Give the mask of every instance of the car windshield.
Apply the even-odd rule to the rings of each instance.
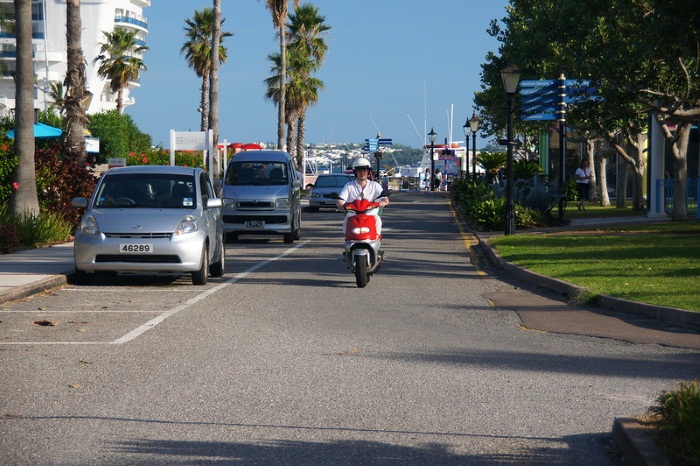
[[[322,176],[317,179],[315,183],[314,188],[338,187],[342,187],[350,181],[352,177],[342,176]]]
[[[174,208],[195,209],[197,202],[195,192],[195,181],[193,175],[157,174],[106,174],[99,186],[93,207],[108,208]]]
[[[233,161],[229,166],[226,173],[225,183],[229,185],[284,185],[289,183],[289,175],[286,164],[282,162],[237,162]]]

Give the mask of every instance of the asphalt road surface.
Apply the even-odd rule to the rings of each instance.
[[[515,286],[476,269],[445,198],[427,192],[395,194],[384,216],[385,266],[360,290],[342,260],[341,213],[326,211],[304,214],[302,240],[287,246],[280,238],[248,237],[227,245],[227,275],[202,287],[192,286],[188,277],[131,277],[99,278],[90,286],[69,286],[1,307],[0,320],[0,464],[7,465],[490,465],[620,465],[620,460],[610,440],[613,418],[644,413],[661,391],[700,374],[700,353],[696,350],[571,333],[527,329],[516,312],[502,303],[539,300],[523,291],[518,299],[499,300]]]

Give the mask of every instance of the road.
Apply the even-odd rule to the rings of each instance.
[[[500,292],[513,287],[474,268],[446,199],[428,193],[396,193],[384,215],[385,266],[360,290],[340,257],[342,215],[334,212],[305,213],[301,241],[289,246],[277,238],[246,238],[227,245],[227,275],[202,287],[193,287],[187,277],[122,277],[97,279],[92,286],[71,286],[3,306],[0,316],[0,465],[198,465],[225,464],[266,465],[620,465],[611,447],[610,432],[614,417],[643,413],[661,391],[700,374],[700,351],[604,338],[527,330],[513,310],[492,304]]]

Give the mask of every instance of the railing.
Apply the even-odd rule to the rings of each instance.
[[[116,24],[117,23],[123,23],[134,24],[132,25],[138,26],[146,30],[148,30],[148,25],[146,21],[140,20],[132,17],[122,16],[116,16],[114,20]]]
[[[656,184],[657,194],[656,198],[657,202],[656,211],[661,212],[661,202],[663,202],[663,211],[667,214],[672,214],[674,205],[674,179],[658,179]],[[690,218],[693,214],[700,220],[700,210],[698,207],[698,199],[700,199],[700,184],[697,178],[688,178],[686,185],[686,212]]]

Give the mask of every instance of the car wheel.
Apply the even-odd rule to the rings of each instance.
[[[225,247],[223,241],[222,242],[220,252],[219,259],[210,266],[210,273],[212,277],[220,277],[224,275],[225,271]]]
[[[225,238],[226,242],[234,242],[238,241],[239,236],[238,233],[227,233],[226,235],[225,233]]]
[[[202,255],[202,260],[200,269],[196,272],[192,272],[192,281],[193,285],[206,285],[208,281],[209,260],[208,255],[208,248],[206,243],[203,248]]]
[[[310,206],[309,205],[308,210],[309,212],[314,213],[319,211],[319,207],[313,206],[314,207]]]
[[[299,217],[296,227],[293,231],[293,240],[299,240],[301,237],[301,224],[300,226],[301,221]]]

